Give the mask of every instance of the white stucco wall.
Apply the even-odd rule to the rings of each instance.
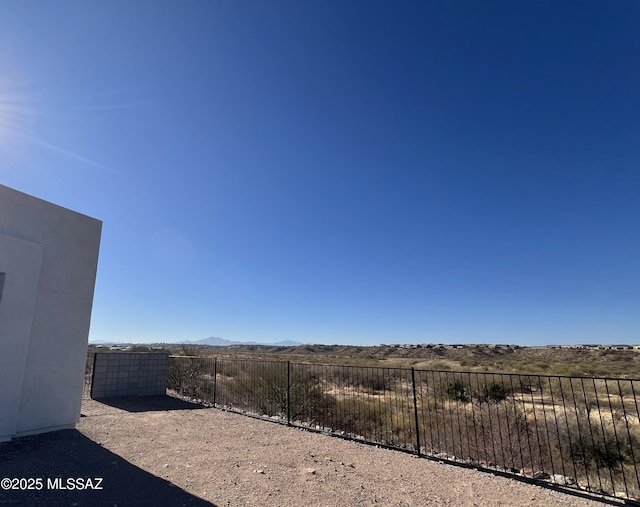
[[[90,321],[102,223],[97,220],[0,185],[0,273],[5,273],[0,303],[0,427],[0,441],[19,436],[74,426],[79,419]]]

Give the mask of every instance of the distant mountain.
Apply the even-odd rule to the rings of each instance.
[[[253,341],[252,342],[236,341],[227,340],[219,337],[212,337],[204,339],[195,341],[185,342],[187,343],[220,346],[243,345],[258,345],[281,346],[297,346],[302,345],[302,343],[289,340],[282,341],[273,343],[260,343]]]
[[[187,342],[189,343],[198,344],[202,344],[218,346],[226,346],[240,344],[243,342],[233,341],[228,340],[218,337],[210,337],[205,339],[195,341]]]

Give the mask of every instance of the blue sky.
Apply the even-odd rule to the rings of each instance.
[[[640,342],[640,5],[636,2],[524,2],[152,1],[4,2],[0,8],[0,182],[104,221],[90,338],[96,340],[145,342],[195,340],[211,337],[262,342],[283,340],[335,344],[421,343],[513,343]]]

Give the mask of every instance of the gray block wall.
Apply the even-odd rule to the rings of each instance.
[[[92,398],[97,399],[121,396],[143,396],[162,395],[166,394],[168,363],[168,353],[122,352],[104,353],[95,353],[94,360],[91,393]]]

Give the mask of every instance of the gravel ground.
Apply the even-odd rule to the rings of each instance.
[[[106,404],[91,400],[83,400],[82,418],[76,429],[25,438],[0,445],[0,477],[13,477],[102,477],[102,490],[32,491],[0,491],[0,505],[89,505],[122,506],[128,505],[319,506],[391,505],[396,506],[570,506],[581,507],[603,505],[598,499],[577,496],[478,471],[418,458],[408,454],[340,439],[213,409],[206,409],[170,398],[145,401],[126,399]]]

